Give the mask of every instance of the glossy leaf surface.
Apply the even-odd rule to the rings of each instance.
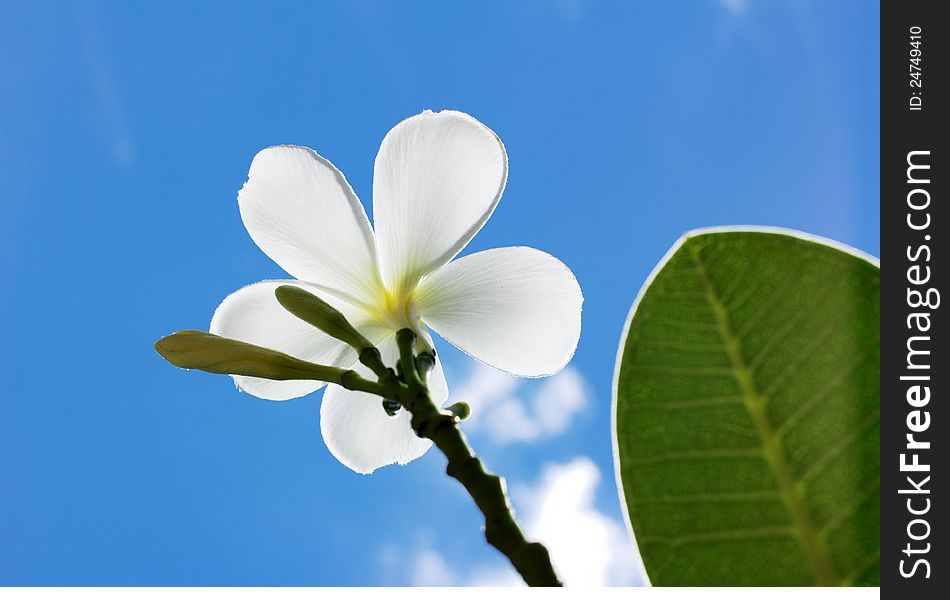
[[[618,359],[615,386],[615,448],[626,511],[653,585],[879,585],[879,366],[880,272],[876,262],[851,250],[788,232],[727,230],[690,233],[675,246],[650,278],[631,314]]]

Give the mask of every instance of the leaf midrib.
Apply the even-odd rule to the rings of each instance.
[[[731,326],[726,307],[719,297],[699,254],[699,249],[693,244],[689,244],[689,252],[703,285],[706,300],[715,317],[719,334],[731,364],[733,373],[740,388],[743,403],[754,423],[762,444],[766,459],[776,479],[782,499],[789,512],[803,550],[809,562],[816,584],[824,586],[837,585],[838,581],[831,563],[819,536],[818,530],[799,492],[798,482],[792,472],[787,455],[765,411],[764,401],[758,391],[750,368],[742,355],[740,341]]]

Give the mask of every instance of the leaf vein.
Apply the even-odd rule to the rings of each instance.
[[[834,585],[837,579],[827,552],[817,534],[815,523],[802,497],[798,484],[791,471],[788,458],[779,438],[765,411],[763,399],[756,388],[755,380],[741,351],[741,334],[735,333],[727,312],[702,261],[697,247],[693,245],[688,248],[697,273],[707,293],[707,300],[716,318],[719,332],[733,365],[733,374],[742,392],[747,410],[758,431],[766,457],[798,535],[803,550],[809,561],[816,583],[820,585]],[[764,305],[774,305],[772,298],[779,296],[797,279],[793,276],[788,276],[783,284]],[[761,319],[764,311],[760,310],[752,319]]]
[[[840,371],[809,399],[799,404],[798,408],[779,425],[777,432],[779,436],[783,436],[803,419],[817,405],[855,373],[874,352],[875,347],[870,348],[844,369]]]
[[[797,533],[794,528],[783,526],[779,527],[770,527],[738,529],[701,533],[675,537],[657,536],[648,536],[638,539],[639,543],[648,544],[678,546],[701,544],[729,541],[740,541],[750,539],[793,536]]]
[[[802,267],[802,262],[797,262],[793,271],[783,278],[782,283],[774,289],[772,293],[767,300],[761,303],[756,311],[749,319],[744,326],[735,332],[735,337],[741,339],[760,322],[773,307],[784,298],[787,292],[798,280],[798,275],[801,271]]]
[[[638,504],[681,504],[704,503],[716,504],[721,503],[734,503],[772,501],[781,501],[781,496],[778,492],[769,490],[749,492],[703,493],[681,495],[669,495],[633,498],[634,502]]]
[[[826,466],[850,447],[867,431],[873,426],[879,422],[880,409],[877,409],[870,414],[862,421],[860,425],[845,436],[832,446],[811,465],[804,470],[800,476],[800,481],[804,482],[808,481],[823,470]]]
[[[752,458],[759,457],[764,459],[764,454],[761,448],[757,447],[751,448],[733,448],[717,449],[698,451],[686,451],[668,452],[646,457],[630,460],[629,464],[638,466],[647,465],[658,464],[666,462],[688,460],[707,460],[729,458]]]
[[[878,475],[865,489],[825,523],[819,533],[822,537],[827,538],[857,512],[858,509],[868,500],[876,495],[880,493],[880,478]]]
[[[727,395],[723,396],[713,396],[702,398],[688,399],[672,401],[668,402],[646,401],[638,403],[638,408],[650,408],[668,410],[680,410],[693,408],[712,407],[735,405],[741,405],[744,401],[741,395]]]

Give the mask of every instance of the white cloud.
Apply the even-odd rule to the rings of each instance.
[[[549,550],[556,569],[567,586],[611,586],[644,585],[643,569],[636,549],[622,524],[600,512],[594,505],[597,488],[602,478],[600,471],[588,457],[578,457],[566,463],[546,465],[538,482],[534,486],[517,485],[512,488],[512,499],[528,539],[540,540]],[[409,566],[410,582],[414,585],[447,586],[524,586],[514,569],[476,566],[466,573],[455,572],[442,555],[427,542],[414,553]]]
[[[539,483],[534,487],[518,486],[512,490],[513,501],[521,510],[527,535],[544,543],[550,552],[554,563],[565,584],[575,586],[642,585],[644,580],[637,552],[621,524],[603,514],[594,506],[595,492],[602,478],[599,469],[588,457],[578,457],[565,464],[547,465],[543,470]]]
[[[414,586],[449,586],[456,585],[456,578],[451,571],[443,557],[435,551],[427,548],[418,551],[414,557],[410,573],[410,583]]]
[[[411,586],[434,587],[456,587],[460,586],[479,587],[516,587],[525,585],[518,574],[511,568],[476,566],[472,567],[471,571],[464,574],[456,572],[450,567],[444,556],[429,546],[424,546],[413,554],[409,568],[409,582]]]
[[[574,414],[584,408],[587,402],[586,386],[580,374],[575,370],[569,367],[552,377],[547,378],[533,397],[534,415],[537,420],[542,431],[550,435],[556,435],[564,432],[569,425]]]
[[[135,150],[116,79],[101,46],[101,38],[98,20],[92,8],[85,3],[76,3],[79,30],[80,54],[88,71],[94,93],[102,115],[110,141],[113,157],[119,165],[129,165],[135,159]]]
[[[583,20],[586,10],[586,2],[583,0],[558,0],[555,4],[556,13],[564,22],[572,24]]]
[[[465,428],[467,432],[487,434],[499,445],[520,441],[532,441],[561,434],[568,428],[574,416],[588,404],[587,387],[581,375],[575,369],[568,367],[556,375],[537,383],[533,380],[523,380],[477,363],[473,368],[468,379],[458,386],[454,386],[451,393],[452,401],[465,401],[472,407],[472,415],[466,423]],[[530,403],[524,400],[525,395],[530,397]]]
[[[507,567],[505,568],[488,568],[476,569],[469,581],[468,585],[474,587],[525,587],[525,583],[513,568]]]
[[[748,0],[718,0],[719,4],[723,6],[730,11],[735,14],[743,14],[748,7]]]

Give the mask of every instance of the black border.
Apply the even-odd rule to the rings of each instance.
[[[950,293],[945,285],[950,264],[947,259],[947,184],[946,124],[950,117],[946,80],[950,69],[946,51],[950,22],[938,17],[938,10],[950,8],[946,2],[923,0],[881,0],[881,155],[880,159],[882,288],[881,359],[881,577],[882,593],[897,598],[934,598],[946,594],[948,573],[945,548],[939,541],[942,535],[942,494],[938,491],[945,479],[939,454],[947,454],[940,433],[946,431],[944,402],[948,401],[950,366],[945,350],[947,334],[943,307],[931,311],[929,350],[931,400],[923,410],[930,411],[930,427],[916,437],[932,442],[931,451],[920,451],[920,461],[931,464],[929,487],[930,508],[925,517],[930,526],[929,538],[914,544],[931,543],[929,553],[909,556],[903,552],[908,542],[907,525],[914,516],[907,511],[907,495],[898,491],[907,487],[907,473],[900,470],[900,454],[906,453],[907,417],[914,408],[905,400],[910,382],[900,380],[907,373],[907,339],[915,330],[908,328],[907,317],[913,311],[907,304],[908,270],[915,262],[909,257],[924,243],[932,250],[928,263],[920,255],[915,263],[930,266],[932,279],[927,285]],[[932,222],[927,231],[915,231],[908,226],[907,193],[919,185],[907,184],[907,159],[910,151],[929,151],[930,182],[924,186],[932,196],[928,211]],[[920,89],[910,86],[910,27],[921,27]],[[908,571],[916,557],[926,557],[930,567],[929,579],[922,565],[910,579],[900,575],[900,563]],[[922,100],[920,110],[911,110],[910,99],[916,91]],[[917,534],[925,529],[918,523]],[[950,302],[950,295],[940,301]]]

